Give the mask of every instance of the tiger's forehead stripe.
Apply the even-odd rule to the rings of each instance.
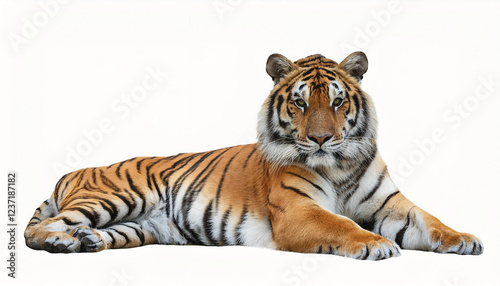
[[[307,103],[309,102],[310,90],[309,92],[308,84],[304,81],[300,81],[295,85],[297,86],[296,89],[295,88],[292,96],[296,94],[298,95]]]
[[[328,93],[330,101],[330,104],[332,104],[333,100],[338,97],[345,98],[346,96],[344,89],[338,81],[334,80],[335,81],[330,82],[329,87],[329,93]]]
[[[315,65],[319,66],[336,67],[338,64],[334,61],[323,56],[319,54],[315,54],[302,59],[298,60],[294,63],[298,65],[298,66],[303,67],[315,66]]]

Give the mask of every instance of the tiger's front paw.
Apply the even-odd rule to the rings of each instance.
[[[85,226],[80,226],[75,228],[71,234],[74,237],[78,239],[81,243],[80,252],[95,252],[103,250],[106,248],[104,241],[100,234],[95,230],[89,227]]]
[[[396,257],[401,256],[399,246],[394,242],[381,236],[368,232],[368,234],[363,235],[360,237],[355,238],[351,241],[347,242],[346,245],[342,246],[338,248],[339,254],[345,256],[357,259],[370,260],[379,260],[388,258],[392,257]]]
[[[483,253],[484,248],[482,242],[476,237],[470,234],[457,232],[450,229],[439,229],[435,228],[430,230],[430,236],[432,251],[440,253],[455,253],[465,255],[478,255]]]

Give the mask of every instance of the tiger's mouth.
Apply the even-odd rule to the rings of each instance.
[[[316,151],[312,154],[315,156],[319,157],[323,157],[328,155],[328,153],[322,149],[320,149]]]

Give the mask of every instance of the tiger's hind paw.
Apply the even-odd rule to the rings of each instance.
[[[76,238],[81,242],[80,251],[83,252],[97,252],[106,249],[106,245],[103,239],[99,233],[95,230],[89,227],[85,226],[80,226],[75,228],[71,234],[72,236]]]
[[[79,240],[71,236],[66,233],[60,232],[52,232],[45,240],[44,245],[44,249],[52,253],[72,253],[80,251],[81,244]]]

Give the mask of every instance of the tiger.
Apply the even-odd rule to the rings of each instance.
[[[483,252],[483,243],[474,235],[455,231],[407,199],[394,184],[377,148],[377,118],[372,98],[360,88],[362,80],[368,68],[368,60],[364,52],[354,52],[338,63],[319,54],[292,61],[279,54],[273,54],[267,59],[266,70],[275,84],[258,114],[257,143],[230,147],[201,153],[183,153],[166,157],[138,157],[104,167],[86,168],[66,174],[57,183],[51,196],[37,208],[24,233],[27,246],[33,249],[57,253],[96,252],[107,249],[129,248],[152,244],[222,246],[241,245],[293,252],[329,254],[364,260],[377,260],[400,256],[402,249],[407,249],[477,256]]]

